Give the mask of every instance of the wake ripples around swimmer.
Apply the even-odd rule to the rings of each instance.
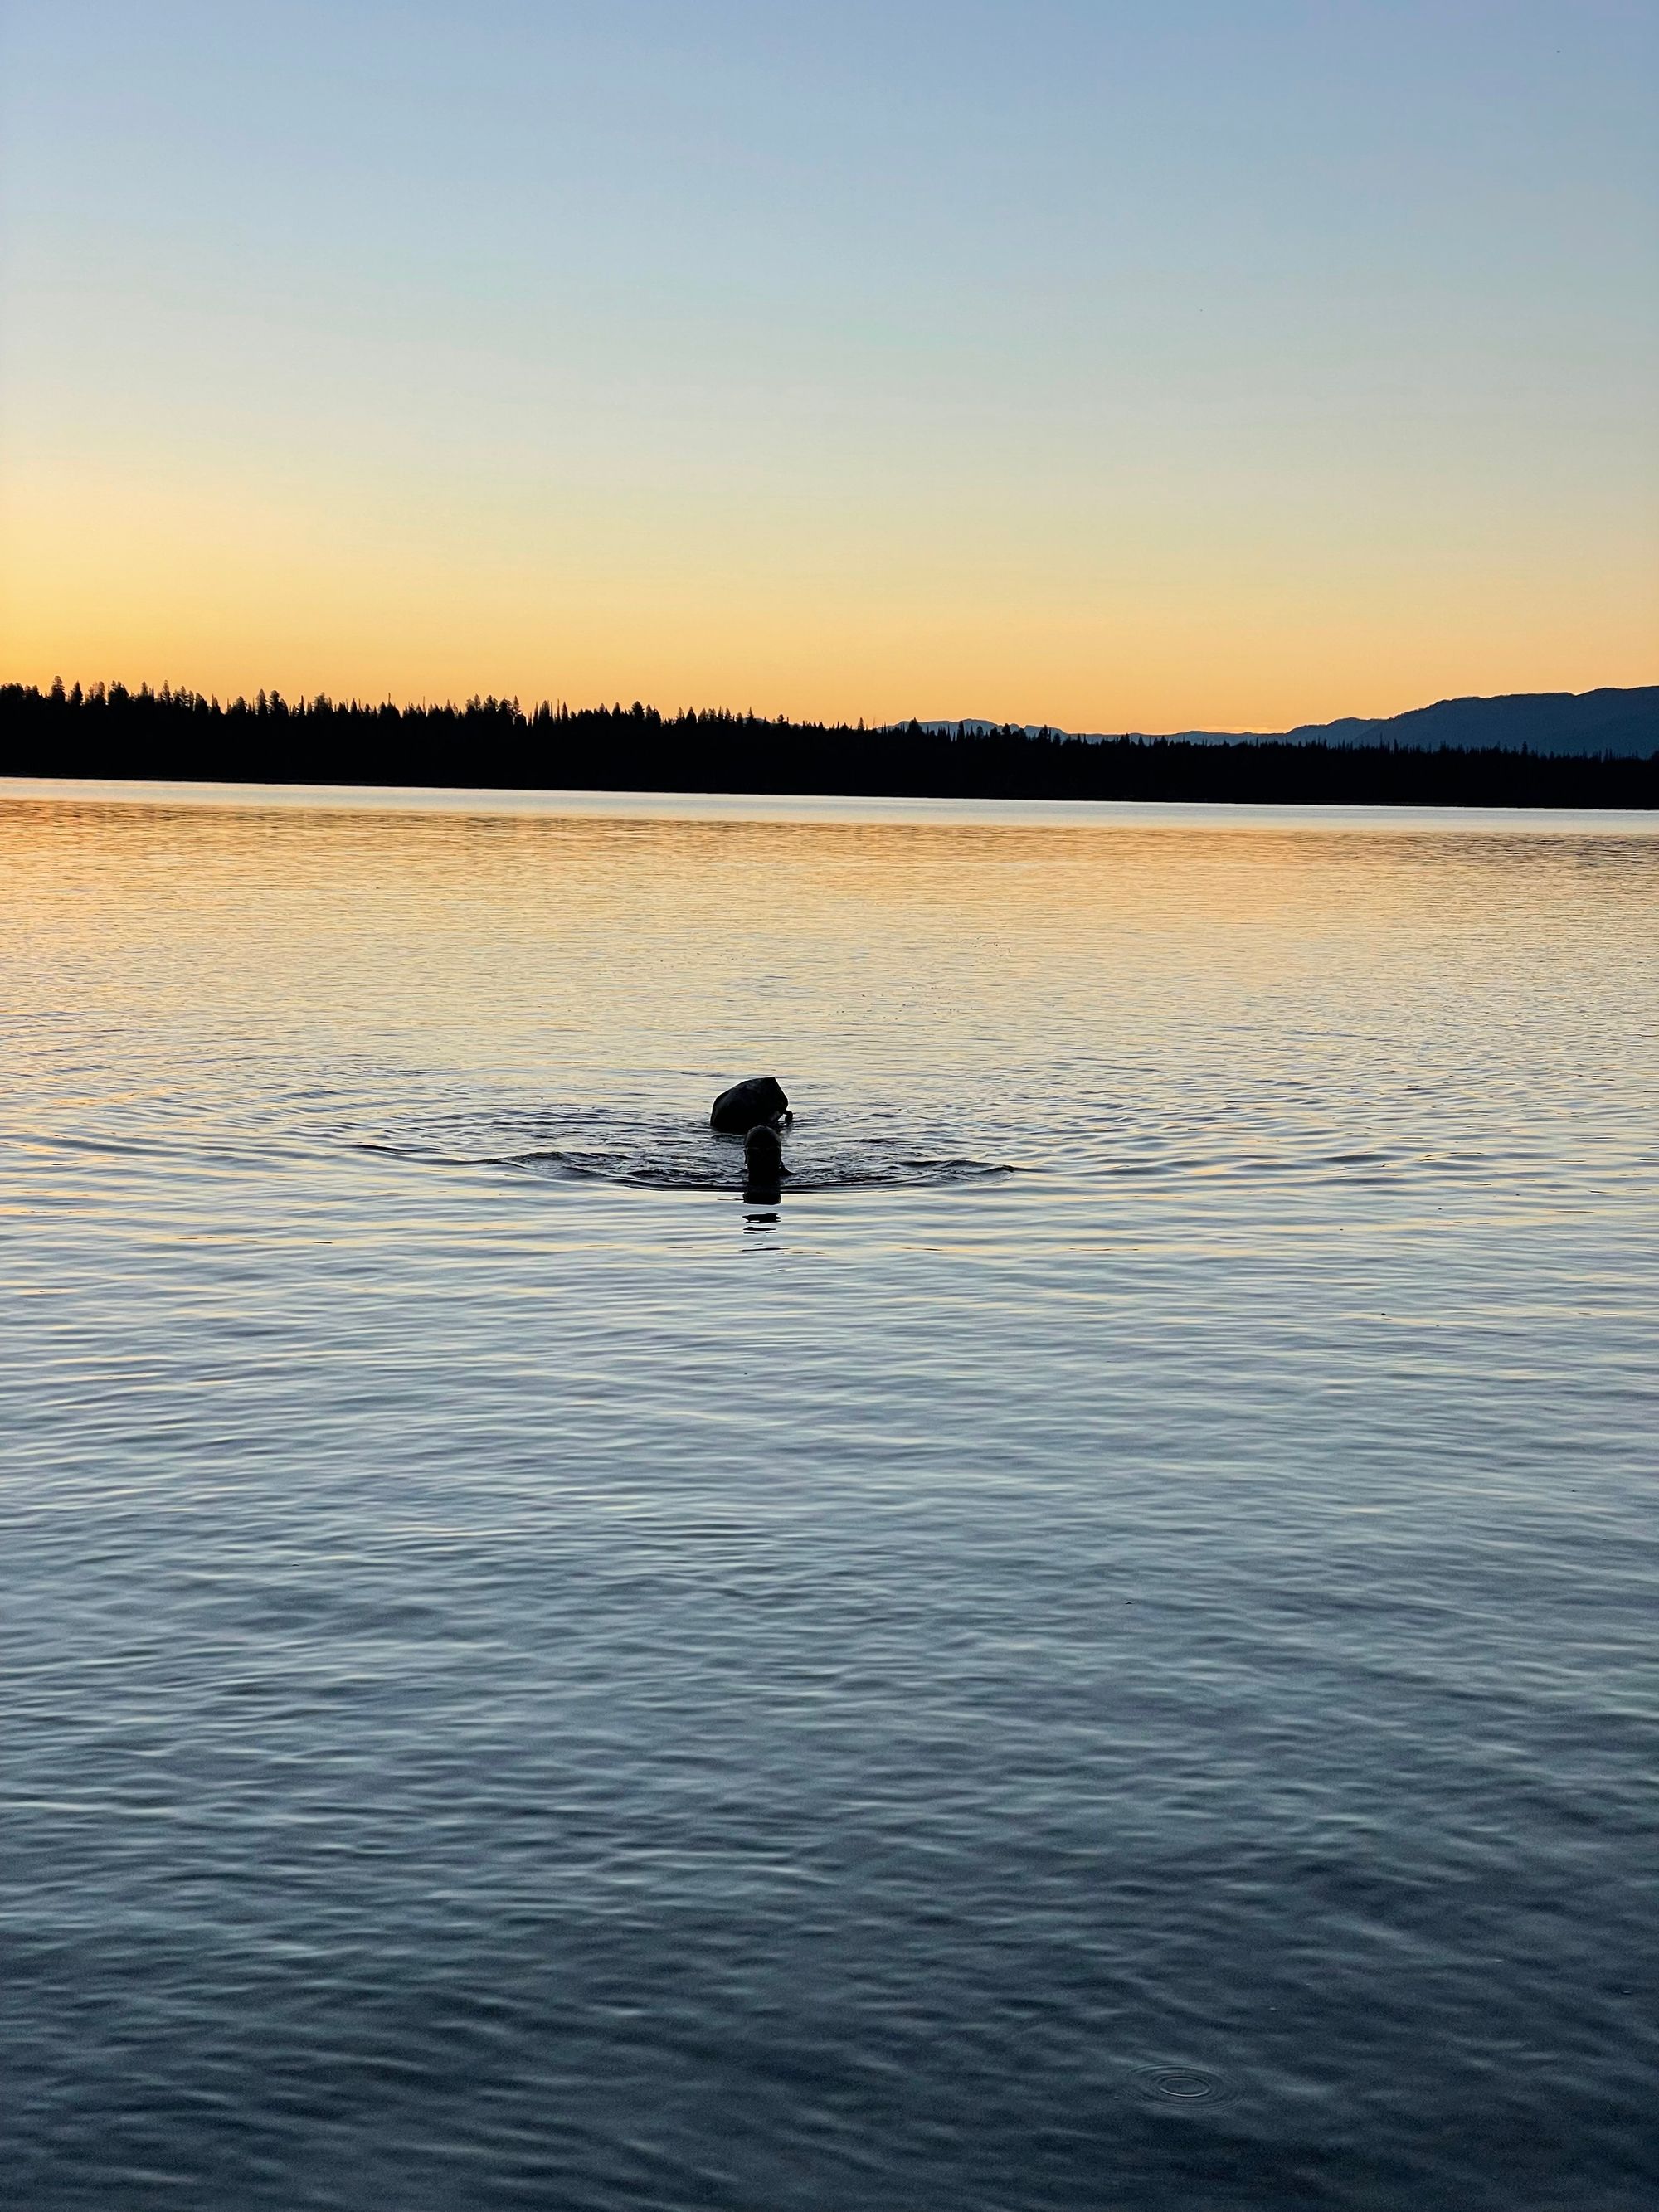
[[[439,1164],[486,1166],[549,1179],[596,1180],[646,1188],[732,1191],[745,1181],[743,1138],[714,1132],[700,1118],[644,1114],[607,1107],[549,1108],[490,1114],[455,1112],[390,1130],[381,1138],[359,1140],[366,1148]],[[1007,1174],[1006,1165],[964,1152],[960,1126],[896,1109],[817,1109],[797,1115],[782,1135],[785,1194],[888,1188],[915,1188],[954,1185]]]

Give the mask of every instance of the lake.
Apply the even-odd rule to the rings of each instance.
[[[493,2212],[501,2207],[779,2212],[1647,2212],[1659,2199],[1654,2118],[1659,1248],[1659,824],[1653,818],[386,794],[0,785],[6,1380],[0,1478],[0,2147],[9,2200],[33,2212]],[[718,1088],[769,1071],[795,1105],[780,1200],[744,1201],[739,1146],[705,1126]]]

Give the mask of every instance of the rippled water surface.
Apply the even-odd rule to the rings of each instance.
[[[1655,1320],[1659,1319],[1659,840],[1644,820],[1159,815],[1130,810],[368,801],[0,790],[6,1376],[0,1439],[0,2194],[31,2212],[491,2212],[499,2206],[811,2212],[1652,2211],[1656,2041]],[[740,1146],[705,1127],[717,1088],[773,1071],[796,1105],[780,1200],[744,1202]]]

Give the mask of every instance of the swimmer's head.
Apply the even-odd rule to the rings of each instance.
[[[750,1184],[760,1186],[773,1183],[782,1172],[781,1144],[777,1130],[768,1122],[752,1127],[746,1133],[744,1140],[747,1175]]]

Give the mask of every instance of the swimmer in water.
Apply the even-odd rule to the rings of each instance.
[[[780,1178],[788,1172],[782,1161],[781,1139],[775,1125],[764,1121],[750,1128],[744,1138],[745,1174],[745,1197],[761,1200],[777,1198]]]

